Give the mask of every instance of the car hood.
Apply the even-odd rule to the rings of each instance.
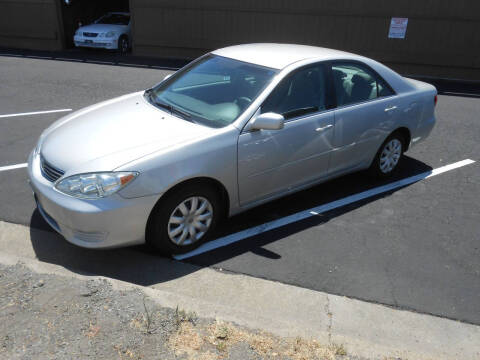
[[[106,24],[92,24],[84,26],[83,26],[78,29],[78,31],[83,32],[101,33],[111,31],[115,31],[115,30],[119,31],[124,29],[128,26],[126,25]]]
[[[209,136],[215,129],[199,125],[171,115],[149,104],[143,97],[143,92],[139,92],[94,105],[71,114],[59,120],[48,128],[42,135],[40,140],[42,156],[54,166],[64,171],[67,175],[74,173],[96,171],[110,171],[122,165],[157,151],[180,145],[198,138]]]

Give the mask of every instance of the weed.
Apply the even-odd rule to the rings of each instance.
[[[174,316],[175,322],[177,329],[181,324],[183,322],[189,322],[195,325],[198,318],[196,313],[194,312],[187,312],[183,309],[179,309],[178,305],[177,305]]]
[[[225,352],[227,347],[225,342],[222,341],[222,342],[217,343],[216,348],[219,352]]]
[[[332,347],[334,351],[335,355],[344,356],[348,355],[347,354],[346,350],[343,345],[344,344],[332,344]]]
[[[218,327],[215,331],[215,334],[214,334],[217,339],[220,339],[225,340],[228,338],[229,332],[228,328],[225,326],[220,326],[222,327]]]

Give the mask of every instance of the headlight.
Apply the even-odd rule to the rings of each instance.
[[[106,33],[105,36],[106,37],[111,38],[109,37],[113,37],[117,34],[113,31],[110,31]]]
[[[124,187],[138,176],[138,172],[108,172],[104,173],[91,173],[74,175],[58,181],[55,185],[55,188],[62,193],[78,198],[89,199],[96,199],[110,196]]]

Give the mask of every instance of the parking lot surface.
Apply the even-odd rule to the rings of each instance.
[[[426,141],[410,150],[396,178],[389,182],[404,179],[468,159],[476,162],[332,209],[249,237],[241,237],[231,244],[183,259],[194,266],[208,266],[236,273],[241,273],[326,292],[473,323],[480,324],[480,204],[480,145],[477,138],[480,133],[480,99],[474,96],[462,96],[458,90],[455,95],[439,96],[436,127]],[[16,57],[0,57],[0,214],[0,220],[22,224],[51,231],[36,211],[24,168],[11,169],[6,167],[24,164],[41,131],[64,114],[103,100],[149,87],[162,79],[169,72],[165,70]],[[219,231],[218,237],[222,237],[350,196],[377,188],[387,182],[374,182],[363,174],[355,174],[328,182],[257,208],[230,219]],[[84,271],[98,272],[98,265],[91,265],[90,251],[77,248],[58,239],[58,247],[45,247],[38,241],[33,244],[40,260],[64,264],[65,259],[76,257],[76,265]],[[114,266],[108,260],[113,251],[101,251],[94,257],[103,260],[102,267]],[[126,249],[137,257],[147,256],[143,246]],[[66,110],[61,112],[8,116],[49,110]]]

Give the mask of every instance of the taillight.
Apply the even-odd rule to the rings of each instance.
[[[439,96],[435,95],[434,100],[434,105],[436,106],[438,101],[438,97]]]

